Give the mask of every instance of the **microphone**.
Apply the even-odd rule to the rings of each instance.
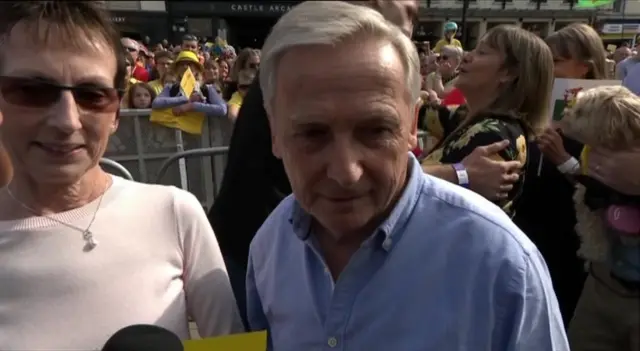
[[[119,330],[107,340],[101,351],[155,351],[159,350],[168,351],[184,351],[184,347],[179,337],[172,332],[160,326],[140,324],[128,326]]]

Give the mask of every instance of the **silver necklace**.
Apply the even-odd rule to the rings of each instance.
[[[90,229],[94,222],[96,218],[102,202],[104,195],[108,189],[105,190],[99,198],[98,203],[91,219],[86,229],[81,228],[45,214],[40,214],[35,210],[18,199],[12,192],[7,185],[6,190],[8,195],[17,203],[22,207],[33,214],[37,216],[41,216],[46,218],[52,221],[82,233],[82,236],[85,243],[84,251],[90,251],[94,249],[99,243],[94,239],[93,234]]]

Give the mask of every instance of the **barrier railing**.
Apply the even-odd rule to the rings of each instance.
[[[122,176],[124,178],[130,180],[135,180],[129,171],[129,170],[119,163],[113,160],[106,158],[102,158],[100,161],[100,165],[104,167],[108,171],[110,170],[115,171],[116,175]],[[112,173],[114,172],[109,172]]]
[[[118,130],[111,137],[104,157],[120,164],[129,171],[131,175],[136,181],[147,182],[155,182],[158,178],[158,173],[164,161],[179,151],[226,146],[230,137],[233,124],[225,118],[213,118],[205,120],[202,135],[193,135],[181,132],[149,121],[151,110],[147,109],[143,110],[121,109]],[[198,159],[185,159],[168,167],[165,174],[161,180],[161,184],[178,186],[195,194],[207,208],[213,204],[213,196],[217,191],[221,183],[226,161],[226,155],[215,154]]]
[[[232,132],[232,123],[223,118],[207,119],[204,123],[202,135],[192,135],[149,122],[150,109],[143,110],[121,109],[120,114],[120,121],[118,130],[110,139],[102,164],[107,168],[126,178],[144,182],[153,182],[161,184],[178,186],[195,194],[206,208],[210,208],[222,182],[226,162],[227,146]],[[418,131],[421,147],[429,147],[427,133]]]

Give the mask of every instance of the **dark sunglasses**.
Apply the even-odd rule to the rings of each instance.
[[[62,85],[38,79],[30,78],[0,76],[0,91],[5,101],[13,105],[34,108],[45,108],[51,106],[60,100],[63,91],[70,90],[77,104],[82,108],[89,111],[100,112],[113,112],[118,110],[120,106],[120,102],[123,92],[115,88],[101,87],[89,85],[71,86]]]
[[[449,57],[445,55],[441,55],[443,56],[439,56],[437,57],[437,61],[445,61],[449,59]]]
[[[238,84],[238,89],[240,90],[244,90],[249,88],[251,86],[248,84],[240,84],[239,86]]]
[[[258,69],[260,65],[259,63],[250,63],[249,66],[250,69]]]

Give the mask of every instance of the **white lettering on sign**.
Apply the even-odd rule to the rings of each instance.
[[[293,5],[270,5],[266,6],[258,4],[231,4],[231,11],[244,12],[249,12],[258,13],[262,12],[271,13],[281,13],[279,14],[285,13],[291,9]]]
[[[113,23],[122,23],[126,22],[126,18],[124,17],[112,17],[111,20]]]

